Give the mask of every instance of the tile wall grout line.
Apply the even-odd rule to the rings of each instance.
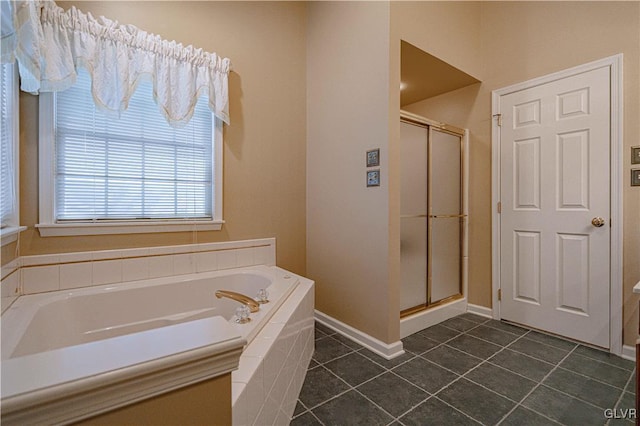
[[[272,246],[268,244],[262,245],[255,245],[243,247],[223,248],[207,250],[193,250],[181,252],[149,254],[130,256],[119,256],[103,258],[83,260],[70,260],[28,265],[21,265],[20,268],[29,268],[64,265],[80,263],[87,263],[105,261],[138,259],[160,257],[164,256],[185,255],[190,255],[202,253],[213,253],[237,250],[259,248],[267,248]],[[49,254],[55,256],[64,256],[71,253],[58,253],[56,254]],[[112,251],[115,251],[137,250],[135,248],[133,249],[116,249]],[[210,243],[201,243],[205,245]],[[150,247],[151,250],[156,247]]]

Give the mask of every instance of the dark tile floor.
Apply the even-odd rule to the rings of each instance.
[[[635,363],[582,345],[504,323],[467,313],[402,339],[406,354],[392,360],[386,360],[320,324],[316,325],[316,347],[298,402],[291,425],[497,425],[580,425],[631,424],[626,410],[635,406]]]

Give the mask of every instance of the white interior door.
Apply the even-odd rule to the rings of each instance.
[[[500,96],[499,105],[502,121],[500,129],[500,198],[502,210],[500,217],[500,283],[502,294],[500,312],[501,318],[606,348],[610,346],[610,219],[611,215],[610,182],[610,68],[604,67]]]

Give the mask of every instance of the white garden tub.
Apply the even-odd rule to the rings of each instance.
[[[180,380],[169,379],[170,384],[164,390],[161,384],[154,385],[152,392],[145,396],[145,390],[136,390],[133,396],[122,390],[115,390],[123,401],[115,402],[111,391],[106,404],[92,403],[96,408],[87,407],[86,403],[71,405],[74,394],[85,401],[93,389],[100,389],[120,375],[144,371],[146,376],[155,364],[159,370],[166,370],[169,364],[192,358],[202,361],[222,353],[225,366],[237,366],[239,349],[255,353],[271,349],[258,334],[289,298],[294,305],[285,308],[292,314],[305,299],[308,313],[302,316],[305,329],[312,328],[313,303],[312,282],[276,267],[256,266],[251,267],[106,285],[67,291],[58,291],[19,297],[2,316],[2,421],[10,425],[12,418],[18,423],[66,423],[88,417],[158,393],[180,387]],[[269,303],[262,304],[259,312],[251,313],[251,322],[239,325],[234,314],[240,303],[226,298],[217,299],[214,294],[219,289],[235,291],[254,298],[261,288],[269,293]],[[190,372],[187,384],[199,380],[197,372]],[[303,280],[300,297],[290,297]],[[255,371],[237,371],[241,376],[251,378]],[[210,377],[212,368],[199,368]],[[234,389],[234,403],[241,392]],[[311,353],[307,348],[305,353],[310,358]]]

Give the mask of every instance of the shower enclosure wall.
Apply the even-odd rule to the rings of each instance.
[[[403,112],[401,118],[401,262],[402,279],[400,303],[401,313],[401,335],[407,335],[456,315],[466,310],[465,286],[466,280],[466,229],[467,225],[465,171],[466,166],[465,149],[466,139],[464,130]]]

